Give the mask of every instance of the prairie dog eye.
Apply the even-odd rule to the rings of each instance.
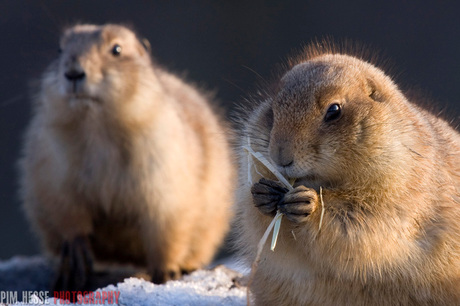
[[[335,120],[339,118],[341,114],[341,108],[340,104],[334,103],[335,104],[331,104],[327,110],[324,120],[325,122],[329,122]]]
[[[111,52],[114,56],[118,56],[120,55],[122,51],[122,47],[118,44],[115,44],[112,49]]]

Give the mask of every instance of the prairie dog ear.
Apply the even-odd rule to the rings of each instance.
[[[144,48],[147,52],[147,53],[151,54],[151,45],[149,41],[145,38],[141,38],[143,39],[140,39],[140,41]]]
[[[383,90],[383,86],[379,86],[375,81],[370,78],[366,78],[366,94],[373,100],[377,102],[383,102],[387,100],[387,96],[384,94]]]

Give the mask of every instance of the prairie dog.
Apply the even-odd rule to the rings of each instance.
[[[251,289],[257,305],[459,305],[460,298],[460,135],[444,121],[409,101],[385,72],[363,60],[325,47],[310,47],[296,59],[278,81],[276,89],[268,93],[253,109],[244,121],[240,139],[241,146],[250,144],[253,150],[262,154],[288,179],[295,179],[294,190],[289,192],[264,172],[263,166],[254,159],[257,172],[248,168],[248,158],[241,147],[237,218],[241,231],[238,242],[248,261],[253,262],[258,243],[277,210],[284,213],[276,249],[272,252],[265,246]],[[324,205],[324,215],[320,230],[319,225],[321,215],[320,186]]]
[[[21,167],[21,190],[26,214],[40,235],[45,249],[54,255],[62,252],[64,258],[74,258],[77,266],[70,275],[61,275],[61,279],[71,278],[63,287],[75,287],[84,283],[85,273],[91,265],[91,251],[97,261],[129,262],[147,266],[154,282],[161,283],[209,263],[227,231],[232,213],[234,174],[225,126],[208,105],[208,97],[170,73],[152,64],[149,52],[132,31],[122,26],[109,24],[101,26],[84,24],[72,27],[65,31],[60,42],[61,54],[49,67],[43,75],[40,89],[35,98],[33,118],[26,134]]]

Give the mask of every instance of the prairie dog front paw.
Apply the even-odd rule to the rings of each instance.
[[[263,178],[257,183],[255,183],[251,189],[254,204],[263,214],[270,215],[274,216],[278,207],[279,202],[281,201],[284,195],[288,190],[276,182],[268,179]]]
[[[310,214],[315,210],[318,205],[318,193],[313,189],[301,185],[296,187],[292,190],[286,193],[283,198],[280,202],[278,206],[279,211],[285,215],[291,222],[297,223],[301,223],[305,222]]]

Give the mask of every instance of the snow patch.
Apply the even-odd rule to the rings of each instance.
[[[246,305],[246,287],[240,287],[233,281],[243,275],[224,266],[218,266],[210,270],[199,270],[185,276],[180,280],[168,282],[162,285],[157,285],[141,279],[131,277],[115,285],[110,285],[95,291],[94,295],[101,296],[110,292],[119,294],[118,305],[132,305],[136,306],[153,305],[184,305],[189,306],[200,305]],[[20,297],[22,291],[28,290],[41,291],[49,290],[49,281],[53,275],[52,262],[40,256],[34,257],[16,257],[0,263],[0,291],[17,291]],[[81,304],[68,304],[64,301],[57,300],[49,293],[50,297],[44,303],[51,305],[83,305]],[[227,260],[228,266],[238,267],[240,271],[245,269],[235,260]],[[29,300],[30,304],[17,303],[14,305],[38,305],[41,300],[36,296],[34,300]],[[84,304],[85,305],[101,305],[94,299],[94,303]],[[104,305],[113,305],[106,301]]]

